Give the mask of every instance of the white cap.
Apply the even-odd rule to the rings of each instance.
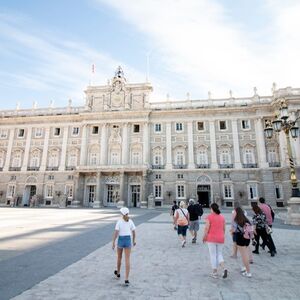
[[[121,214],[125,216],[125,215],[129,214],[129,209],[126,207],[122,207],[120,210]]]

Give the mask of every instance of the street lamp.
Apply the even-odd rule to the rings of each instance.
[[[272,138],[274,129],[277,132],[284,131],[287,141],[288,154],[289,158],[290,166],[290,176],[292,187],[292,197],[300,197],[300,193],[299,189],[297,185],[297,180],[294,161],[293,158],[290,140],[290,133],[293,138],[297,138],[299,134],[299,128],[295,125],[300,116],[294,120],[291,119],[288,111],[288,107],[284,98],[280,104],[280,109],[279,107],[280,115],[280,119],[278,115],[272,123],[268,122],[265,129],[264,128],[265,135],[268,139]]]

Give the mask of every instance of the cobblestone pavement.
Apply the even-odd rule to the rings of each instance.
[[[186,248],[181,248],[180,243],[170,223],[170,217],[166,212],[142,224],[137,227],[137,244],[132,254],[132,270],[130,278],[131,284],[128,288],[123,285],[124,273],[124,267],[121,273],[121,280],[115,279],[112,274],[115,267],[116,252],[111,249],[111,243],[105,245],[84,258],[38,284],[31,289],[14,298],[18,300],[89,299],[201,299],[254,299],[299,299],[300,289],[299,283],[300,273],[300,230],[295,230],[275,228],[273,237],[277,247],[278,255],[273,258],[265,251],[254,257],[254,263],[251,267],[253,278],[245,278],[240,275],[240,259],[229,259],[231,244],[231,240],[227,229],[224,257],[230,276],[226,279],[214,279],[207,276],[211,273],[207,245],[200,243],[190,244],[190,236]],[[225,212],[225,216],[228,222],[231,214]],[[202,235],[203,223],[200,230]]]

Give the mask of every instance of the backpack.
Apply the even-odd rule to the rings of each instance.
[[[200,204],[196,204],[197,212],[197,213],[200,218],[203,214],[203,210],[201,205]]]
[[[253,226],[251,224],[247,223],[246,222],[243,228],[243,233],[244,231],[243,237],[246,239],[253,239],[254,237],[254,233]]]
[[[275,214],[275,213],[270,205],[267,204],[269,207],[271,211],[272,222],[274,222]]]

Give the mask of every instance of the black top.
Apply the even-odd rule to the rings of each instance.
[[[174,216],[175,210],[179,208],[177,204],[174,204],[171,209],[172,209],[172,213]]]
[[[199,215],[200,217],[203,213],[203,210],[201,206],[198,204],[191,204],[193,205],[189,205],[187,209],[188,209],[189,215],[190,217],[190,221],[195,221],[199,219]]]
[[[252,219],[253,219],[253,225],[256,225],[256,228],[259,229],[263,229],[265,228],[267,223],[265,214],[263,213],[259,214],[254,215]]]

